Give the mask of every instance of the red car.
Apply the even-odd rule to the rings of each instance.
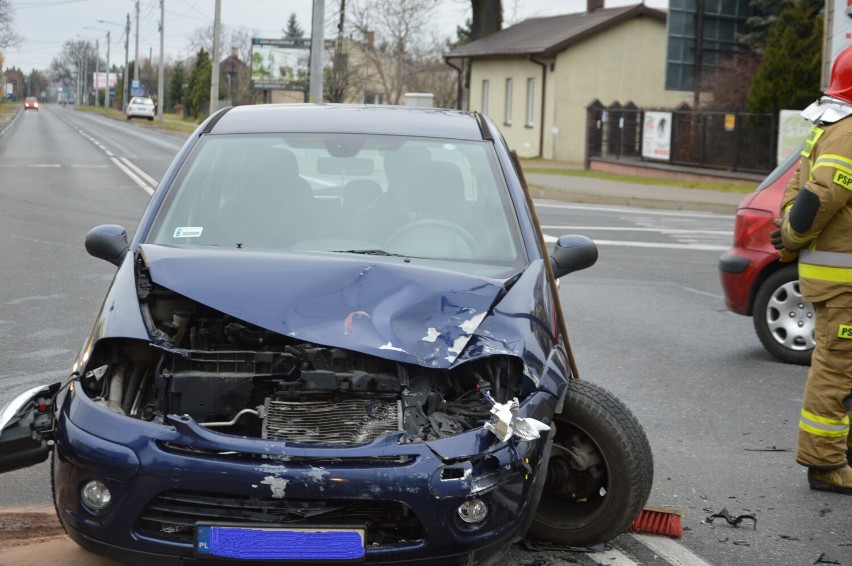
[[[808,366],[814,345],[814,312],[811,304],[803,300],[799,287],[797,265],[793,263],[780,263],[777,252],[770,243],[770,233],[776,228],[771,221],[779,216],[780,204],[786,185],[795,172],[800,154],[797,150],[776,167],[757,188],[741,202],[736,214],[733,247],[719,259],[719,267],[726,306],[735,313],[753,317],[756,332],[767,351],[781,361]]]
[[[39,110],[39,103],[36,97],[29,96],[31,97],[25,97],[24,108],[26,110],[30,109]]]

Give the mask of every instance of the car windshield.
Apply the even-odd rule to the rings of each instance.
[[[490,143],[377,135],[290,134],[284,137],[267,135],[207,136],[194,151],[169,192],[147,239],[148,243],[265,251],[368,254],[379,260],[419,259],[440,262],[447,268],[496,277],[515,272],[527,262],[508,191]]]
[[[146,105],[153,105],[153,101],[150,99],[140,98],[136,98],[131,101],[131,104]]]

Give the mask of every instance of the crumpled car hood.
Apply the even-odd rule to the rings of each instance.
[[[397,361],[437,368],[448,368],[453,364],[503,289],[502,281],[410,264],[386,263],[345,256],[267,253],[177,248],[154,245],[141,245],[141,252],[153,282],[202,304],[263,328],[307,342],[349,349]]]

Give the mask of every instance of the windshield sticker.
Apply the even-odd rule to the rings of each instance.
[[[176,238],[196,238],[201,236],[204,227],[178,227],[175,231],[173,237]]]

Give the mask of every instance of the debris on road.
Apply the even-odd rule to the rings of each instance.
[[[735,516],[730,515],[727,509],[723,508],[720,512],[711,515],[706,518],[704,522],[708,524],[712,524],[714,519],[719,518],[724,518],[731,526],[738,527],[741,522],[746,519],[753,521],[753,526],[756,530],[756,517],[752,514],[744,514],[733,517]]]

